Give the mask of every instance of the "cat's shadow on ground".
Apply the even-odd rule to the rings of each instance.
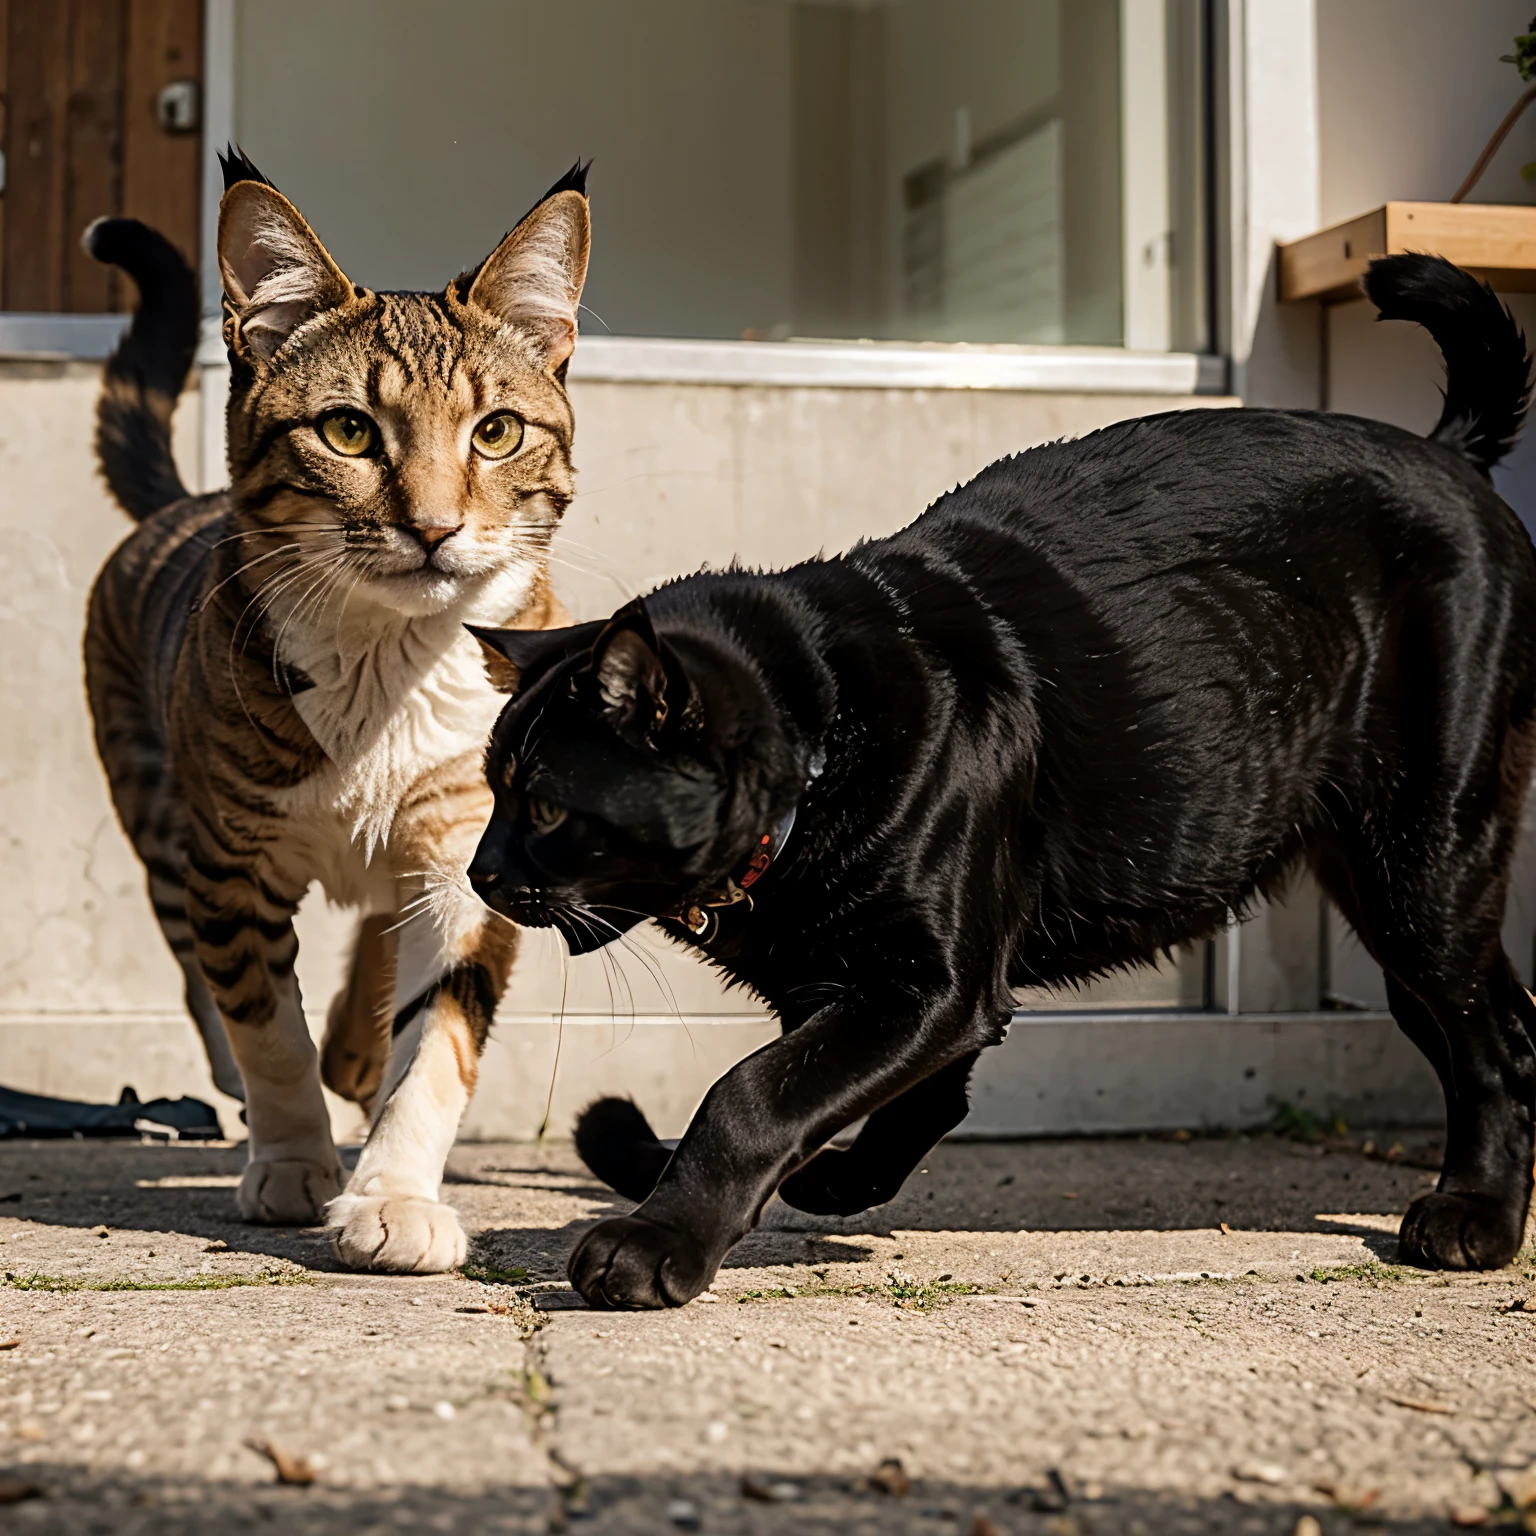
[[[1073,1233],[1218,1229],[1351,1234],[1384,1261],[1396,1254],[1395,1219],[1435,1177],[1428,1157],[1396,1162],[1274,1140],[1122,1141],[948,1143],[936,1150],[892,1202],[855,1217],[820,1219],[772,1202],[759,1229],[734,1252],[727,1266],[858,1263],[875,1252],[864,1240],[909,1231]],[[173,1233],[226,1246],[221,1252],[289,1260],[318,1271],[341,1270],[324,1231],[246,1226],[235,1211],[234,1188],[245,1159],[243,1147],[72,1142],[0,1144],[0,1216],[22,1217],[45,1228],[108,1229],[116,1237]],[[634,1208],[574,1165],[568,1148],[465,1145],[453,1153],[443,1197],[459,1208],[479,1254],[495,1266],[556,1278],[579,1236],[595,1221]],[[22,1260],[19,1244],[6,1267]]]

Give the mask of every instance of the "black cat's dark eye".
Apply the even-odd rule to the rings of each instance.
[[[517,448],[523,439],[523,422],[514,414],[506,410],[490,415],[477,425],[472,435],[473,448],[482,456],[494,460],[509,457]]]
[[[541,834],[553,831],[567,819],[567,809],[539,796],[529,796],[527,802],[529,821],[534,831]]]
[[[320,418],[316,425],[318,434],[331,450],[343,457],[366,457],[377,451],[381,439],[376,424],[363,413],[344,409],[330,412]]]

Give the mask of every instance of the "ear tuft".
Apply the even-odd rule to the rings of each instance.
[[[505,324],[523,328],[535,334],[551,372],[558,372],[570,357],[576,343],[579,300],[585,280],[590,248],[590,219],[585,187],[588,166],[578,160],[507,236],[467,282],[458,280],[466,301],[486,311]]]
[[[573,191],[587,197],[586,182],[592,163],[591,158],[583,162],[579,156],[570,169],[551,186],[540,200],[541,204],[563,191]]]
[[[240,147],[231,142],[217,156],[223,179],[223,187],[226,192],[239,182],[249,181],[268,186],[275,186],[251,161]]]
[[[234,344],[244,343],[258,355],[267,359],[304,323],[326,310],[340,306],[352,297],[353,287],[294,206],[268,182],[240,176],[223,196],[219,215],[218,254],[225,295],[238,323]]]

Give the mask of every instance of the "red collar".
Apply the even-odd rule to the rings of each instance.
[[[670,913],[658,914],[663,918],[677,923],[687,930],[697,943],[708,946],[719,935],[722,910],[743,904],[749,914],[752,909],[751,887],[759,881],[782,852],[794,828],[798,809],[795,804],[772,832],[764,833],[738,873],[728,876],[723,886],[711,895],[680,906]],[[826,752],[818,746],[812,754],[807,768],[806,791],[822,775],[826,761]]]
[[[744,903],[748,912],[753,909],[749,889],[762,878],[787,843],[796,819],[797,807],[792,807],[773,832],[763,834],[739,872],[730,876],[716,892],[662,916],[678,923],[690,932],[696,942],[707,945],[718,935],[720,924],[719,913],[724,909]]]

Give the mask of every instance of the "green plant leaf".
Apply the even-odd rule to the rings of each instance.
[[[1515,53],[1500,56],[1500,61],[1514,64],[1523,80],[1530,82],[1536,75],[1536,16],[1530,23],[1531,30],[1526,34],[1518,35],[1514,40]]]

